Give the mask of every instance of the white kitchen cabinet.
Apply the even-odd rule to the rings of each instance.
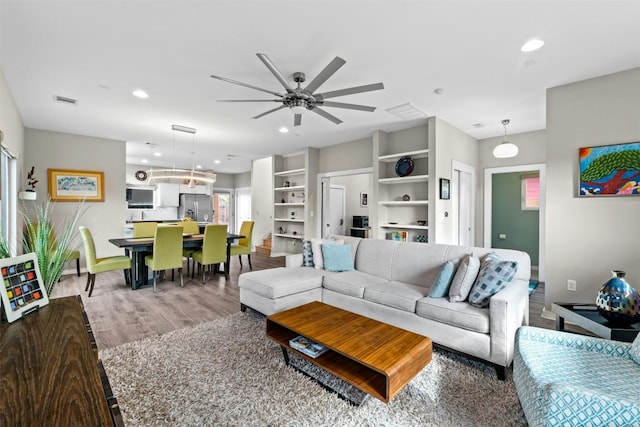
[[[182,194],[200,194],[211,195],[211,194],[207,185],[194,185],[196,186],[190,188],[187,184],[180,184],[179,187],[179,193]]]
[[[156,205],[160,207],[179,207],[179,195],[180,185],[175,183],[158,183],[156,190]]]

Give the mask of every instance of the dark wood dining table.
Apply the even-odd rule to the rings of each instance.
[[[109,242],[118,247],[125,249],[126,253],[132,258],[132,278],[131,285],[134,290],[149,283],[146,276],[146,269],[144,263],[144,256],[153,252],[153,248],[154,238],[150,237],[140,238],[126,237],[109,239]],[[227,233],[226,261],[224,267],[224,274],[226,279],[229,280],[230,251],[232,244],[235,240],[246,237],[239,234]],[[183,249],[201,248],[204,237],[204,234],[196,234],[192,235],[187,235],[183,237]]]

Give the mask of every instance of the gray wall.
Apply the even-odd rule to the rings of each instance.
[[[371,167],[373,162],[373,145],[372,138],[366,138],[322,148],[318,150],[318,173],[322,173]]]
[[[80,225],[85,225],[91,230],[96,246],[98,256],[120,255],[124,252],[108,242],[108,238],[123,237],[126,211],[125,183],[126,159],[125,142],[78,135],[31,129],[27,128],[25,132],[25,154],[26,164],[35,166],[36,178],[40,181],[38,191],[37,202],[45,201],[48,194],[48,168],[60,169],[104,171],[104,202],[95,202],[87,203],[88,209],[80,221]],[[60,218],[73,211],[79,203],[73,202],[58,202],[55,207],[54,216]],[[81,246],[81,264],[84,264],[84,251]]]
[[[555,301],[594,302],[597,290],[610,276],[610,269],[627,270],[627,280],[640,289],[640,222],[637,217],[640,212],[640,197],[620,197],[578,198],[578,148],[583,147],[640,141],[640,67],[631,70],[554,88],[547,90],[547,249],[546,264],[547,268],[546,307]],[[577,292],[567,291],[567,279],[577,280]]]
[[[530,254],[532,266],[538,266],[539,242],[539,210],[521,210],[522,176],[528,174],[520,172],[495,174],[492,180],[492,220],[491,247],[521,250]],[[500,234],[506,235],[506,239],[499,239]]]

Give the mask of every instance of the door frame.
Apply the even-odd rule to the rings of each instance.
[[[538,280],[542,282],[546,281],[545,255],[546,241],[546,220],[546,164],[529,164],[525,165],[490,168],[485,169],[484,180],[484,247],[491,248],[492,222],[492,179],[494,174],[498,174],[516,172],[525,172],[538,171],[540,178],[540,195],[539,218],[539,245]]]
[[[475,246],[476,240],[475,230],[476,230],[475,224],[476,218],[475,212],[476,210],[476,191],[473,190],[476,188],[476,168],[473,166],[456,160],[452,160],[452,183],[451,187],[452,191],[451,195],[453,200],[452,207],[452,219],[456,229],[453,230],[455,239],[453,244],[457,245],[459,241],[459,200],[457,176],[455,170],[468,173],[471,175],[471,198],[470,202],[471,214],[471,235],[473,246]]]

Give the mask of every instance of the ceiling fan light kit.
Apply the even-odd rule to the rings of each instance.
[[[383,83],[377,83],[322,93],[314,93],[323,84],[340,68],[347,62],[343,58],[335,57],[305,88],[300,85],[306,81],[305,73],[296,72],[291,76],[298,87],[292,86],[267,55],[258,53],[259,58],[285,89],[285,93],[280,93],[223,77],[211,75],[212,78],[275,95],[279,99],[231,100],[219,100],[219,102],[272,102],[281,103],[280,106],[253,117],[253,120],[282,109],[289,108],[294,114],[294,126],[301,126],[302,116],[306,111],[311,111],[336,124],[343,123],[340,119],[327,112],[319,107],[329,107],[371,112],[375,111],[375,107],[345,103],[327,101],[325,99],[384,89]]]
[[[503,142],[496,146],[493,151],[493,156],[500,159],[507,158],[511,158],[517,156],[519,151],[518,146],[506,140],[507,134],[506,127],[510,122],[509,118],[502,120],[502,124],[504,127],[504,137]]]

